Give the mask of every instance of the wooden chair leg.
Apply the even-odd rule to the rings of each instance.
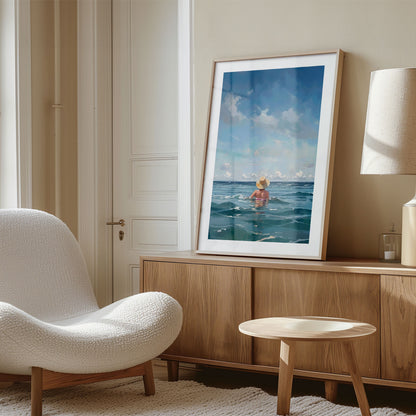
[[[168,381],[178,381],[179,377],[179,363],[178,361],[168,360],[167,363],[168,377]]]
[[[342,342],[342,344],[349,371],[351,376],[356,396],[361,412],[362,416],[371,416],[370,408],[368,402],[361,376],[359,372],[358,366],[354,349],[352,342],[348,341]]]
[[[149,361],[140,365],[124,370],[116,371],[108,373],[80,374],[57,373],[52,371],[44,370],[38,367],[32,367],[31,384],[31,416],[42,416],[42,394],[43,390],[60,387],[64,387],[98,381],[143,375],[145,395],[155,395],[155,387],[152,363],[153,362]]]
[[[154,395],[155,393],[155,386],[153,372],[152,363],[153,362],[149,361],[144,364],[145,368],[145,372],[143,376],[145,395],[149,396],[150,395]]]
[[[325,399],[331,402],[335,402],[337,398],[338,386],[338,382],[331,380],[325,380]]]
[[[31,416],[42,416],[42,394],[43,376],[42,372],[43,372],[42,368],[36,367],[32,367],[31,384]]]
[[[288,415],[290,411],[290,402],[292,389],[293,375],[294,361],[295,347],[295,343],[281,340],[280,351],[280,359],[279,370],[278,387],[277,410],[277,415]]]

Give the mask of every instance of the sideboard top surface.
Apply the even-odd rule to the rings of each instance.
[[[154,255],[141,256],[141,262],[146,261],[151,261],[181,263],[199,264],[261,268],[282,269],[288,269],[335,272],[358,273],[385,275],[416,276],[416,268],[405,267],[399,263],[393,263],[381,262],[375,259],[329,259],[325,261],[311,260],[277,259],[253,257],[241,257],[199,254],[192,251],[180,251]]]

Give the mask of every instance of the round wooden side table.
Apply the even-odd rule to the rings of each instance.
[[[280,340],[280,357],[278,387],[277,410],[277,415],[288,415],[290,411],[290,401],[292,388],[295,348],[296,341],[312,341],[341,342],[362,416],[371,416],[370,410],[358,366],[352,341],[357,338],[369,335],[375,332],[376,328],[370,324],[339,318],[312,316],[302,317],[274,317],[252,320],[244,322],[239,325],[240,332],[254,337]]]

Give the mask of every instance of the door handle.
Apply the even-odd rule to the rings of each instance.
[[[112,222],[107,222],[106,225],[117,225],[124,226],[125,224],[125,220],[123,219],[118,220],[120,221]]]

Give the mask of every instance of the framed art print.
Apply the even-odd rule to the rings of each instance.
[[[326,246],[333,161],[343,52],[339,51],[291,56],[223,61],[215,61],[214,67],[204,172],[198,227],[197,252],[202,253],[312,259],[324,259],[326,255]]]

